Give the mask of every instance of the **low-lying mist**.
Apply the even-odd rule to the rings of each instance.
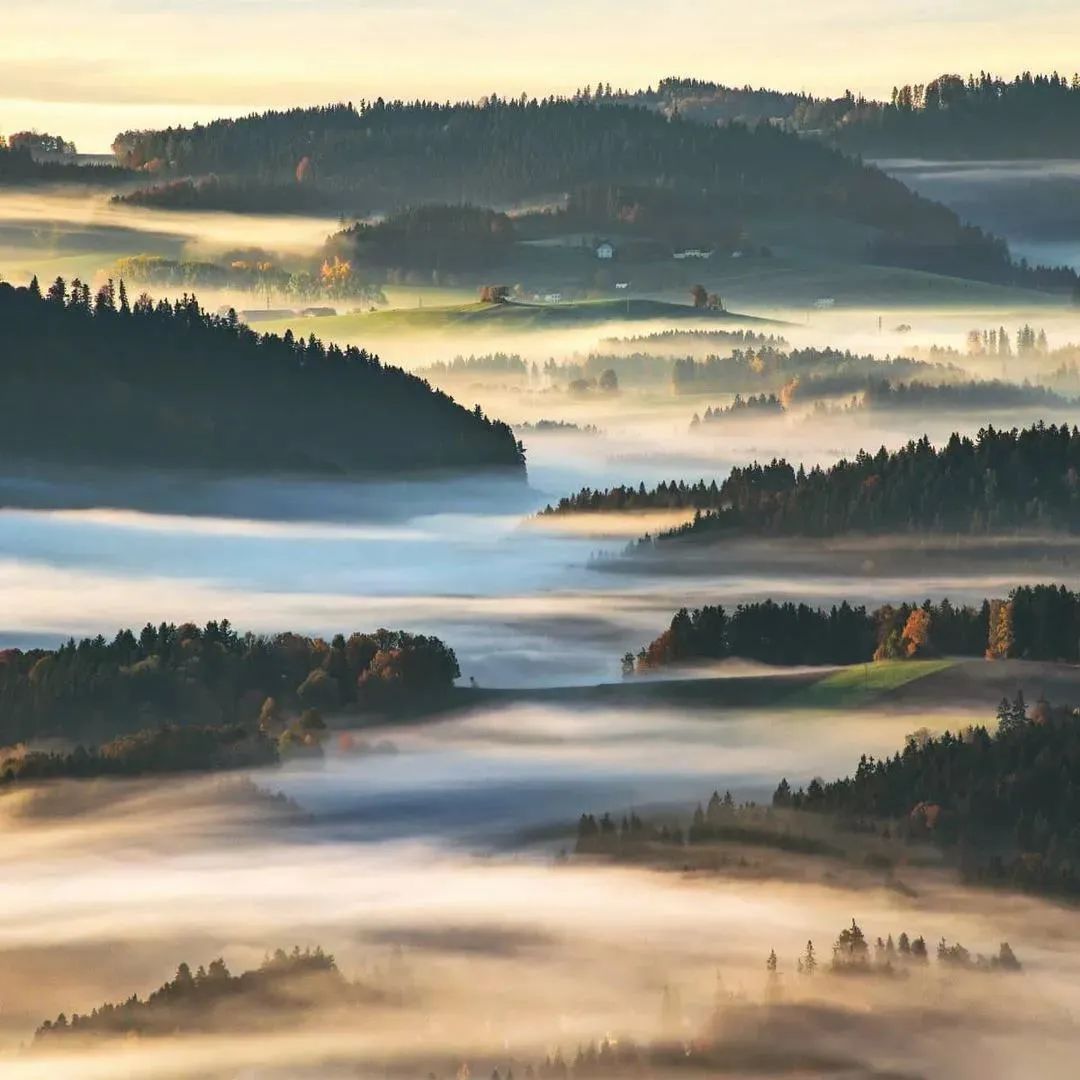
[[[255,776],[259,785],[288,793],[300,814],[230,791],[231,781],[71,784],[0,796],[6,844],[20,868],[0,900],[0,999],[4,1000],[5,1076],[94,1078],[256,1074],[285,1077],[332,1074],[338,1065],[451,1075],[463,1061],[516,1069],[603,1039],[699,1039],[709,1032],[778,1051],[850,1057],[867,1071],[898,1069],[905,1075],[1009,1075],[1001,1063],[1036,1062],[1041,1075],[1063,1075],[1080,971],[1070,912],[1039,901],[960,888],[942,871],[909,867],[888,878],[758,860],[729,878],[558,859],[559,835],[510,851],[490,848],[491,837],[574,822],[579,812],[675,802],[683,811],[718,785],[742,797],[786,769],[793,776],[850,767],[850,745],[883,750],[902,738],[898,720],[867,714],[843,722],[775,715],[753,722],[731,716],[698,723],[675,716],[527,709],[476,714],[394,738],[397,753],[332,755],[324,767]],[[267,951],[294,944],[324,946],[349,978],[396,981],[397,1000],[350,1013],[329,1003],[275,1032],[255,1032],[257,1018],[231,1013],[232,1031],[103,1043],[67,1054],[50,1043],[18,1052],[41,1020],[148,991],[172,976],[179,962],[204,963],[221,954],[234,972],[258,966]],[[829,945],[854,915],[872,938],[905,931],[991,953],[1007,939],[1025,966],[1021,975],[966,974],[933,967],[904,979],[845,978],[828,974]],[[815,942],[824,969],[810,981],[794,972],[808,938]],[[767,979],[765,960],[771,948],[778,955],[779,989]]]

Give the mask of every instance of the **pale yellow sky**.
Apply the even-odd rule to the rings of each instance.
[[[879,0],[751,0],[646,1],[642,0],[506,0],[494,6],[443,0],[213,0],[45,0],[30,4],[1,0],[0,132],[35,126],[73,138],[84,151],[104,150],[120,128],[177,124],[269,107],[379,96],[475,97],[488,92],[566,92],[598,80],[635,88],[674,74],[832,94],[850,88],[881,96],[899,81],[926,81],[944,71],[1074,70],[1080,33],[1080,5],[1073,0],[911,0],[903,5]]]

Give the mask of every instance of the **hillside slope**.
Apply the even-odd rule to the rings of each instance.
[[[524,454],[508,426],[466,409],[422,381],[358,348],[323,347],[312,335],[307,341],[257,334],[229,318],[210,316],[190,297],[173,304],[141,298],[130,306],[122,287],[115,297],[109,285],[92,301],[87,287],[57,281],[43,298],[35,284],[24,290],[0,283],[0,325],[4,326],[5,348],[0,366],[0,450],[12,460],[244,471],[392,475],[437,469],[496,468],[524,476]]]

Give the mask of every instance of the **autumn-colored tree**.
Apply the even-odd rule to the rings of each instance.
[[[297,165],[295,172],[296,180],[298,184],[304,185],[313,183],[314,179],[314,166],[309,156],[303,156]]]
[[[1004,600],[991,600],[989,604],[989,626],[986,659],[1007,659],[1012,653],[1014,645],[1013,602]]]
[[[346,292],[353,276],[353,270],[351,262],[335,255],[330,259],[324,260],[320,270],[320,282],[327,293],[331,295],[341,295]]]
[[[909,616],[902,634],[904,656],[908,658],[924,657],[931,652],[931,617],[929,612],[918,607]]]

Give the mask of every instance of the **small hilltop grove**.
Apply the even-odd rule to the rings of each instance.
[[[827,609],[769,599],[738,604],[730,613],[720,604],[676,611],[668,628],[636,653],[626,652],[621,662],[624,677],[650,673],[667,667],[736,658],[781,666],[850,665],[871,661],[924,660],[939,657],[983,657],[993,660],[1016,659],[1080,662],[1080,595],[1062,585],[1040,584],[1014,588],[1006,598],[987,598],[977,605],[955,605],[946,598],[938,602],[886,604],[873,610],[843,602]]]
[[[155,301],[145,293],[130,301],[123,281],[109,282],[92,295],[86,283],[58,278],[43,292],[35,277],[26,288],[0,283],[0,320],[5,330],[5,352],[0,368],[0,447],[11,459],[146,468],[197,468],[238,473],[308,473],[388,476],[425,471],[499,470],[524,480],[524,449],[507,424],[487,418],[478,406],[469,411],[429,384],[357,347],[325,346],[312,335],[306,339],[257,333],[238,321],[235,311],[219,317],[205,311],[194,296]]]

